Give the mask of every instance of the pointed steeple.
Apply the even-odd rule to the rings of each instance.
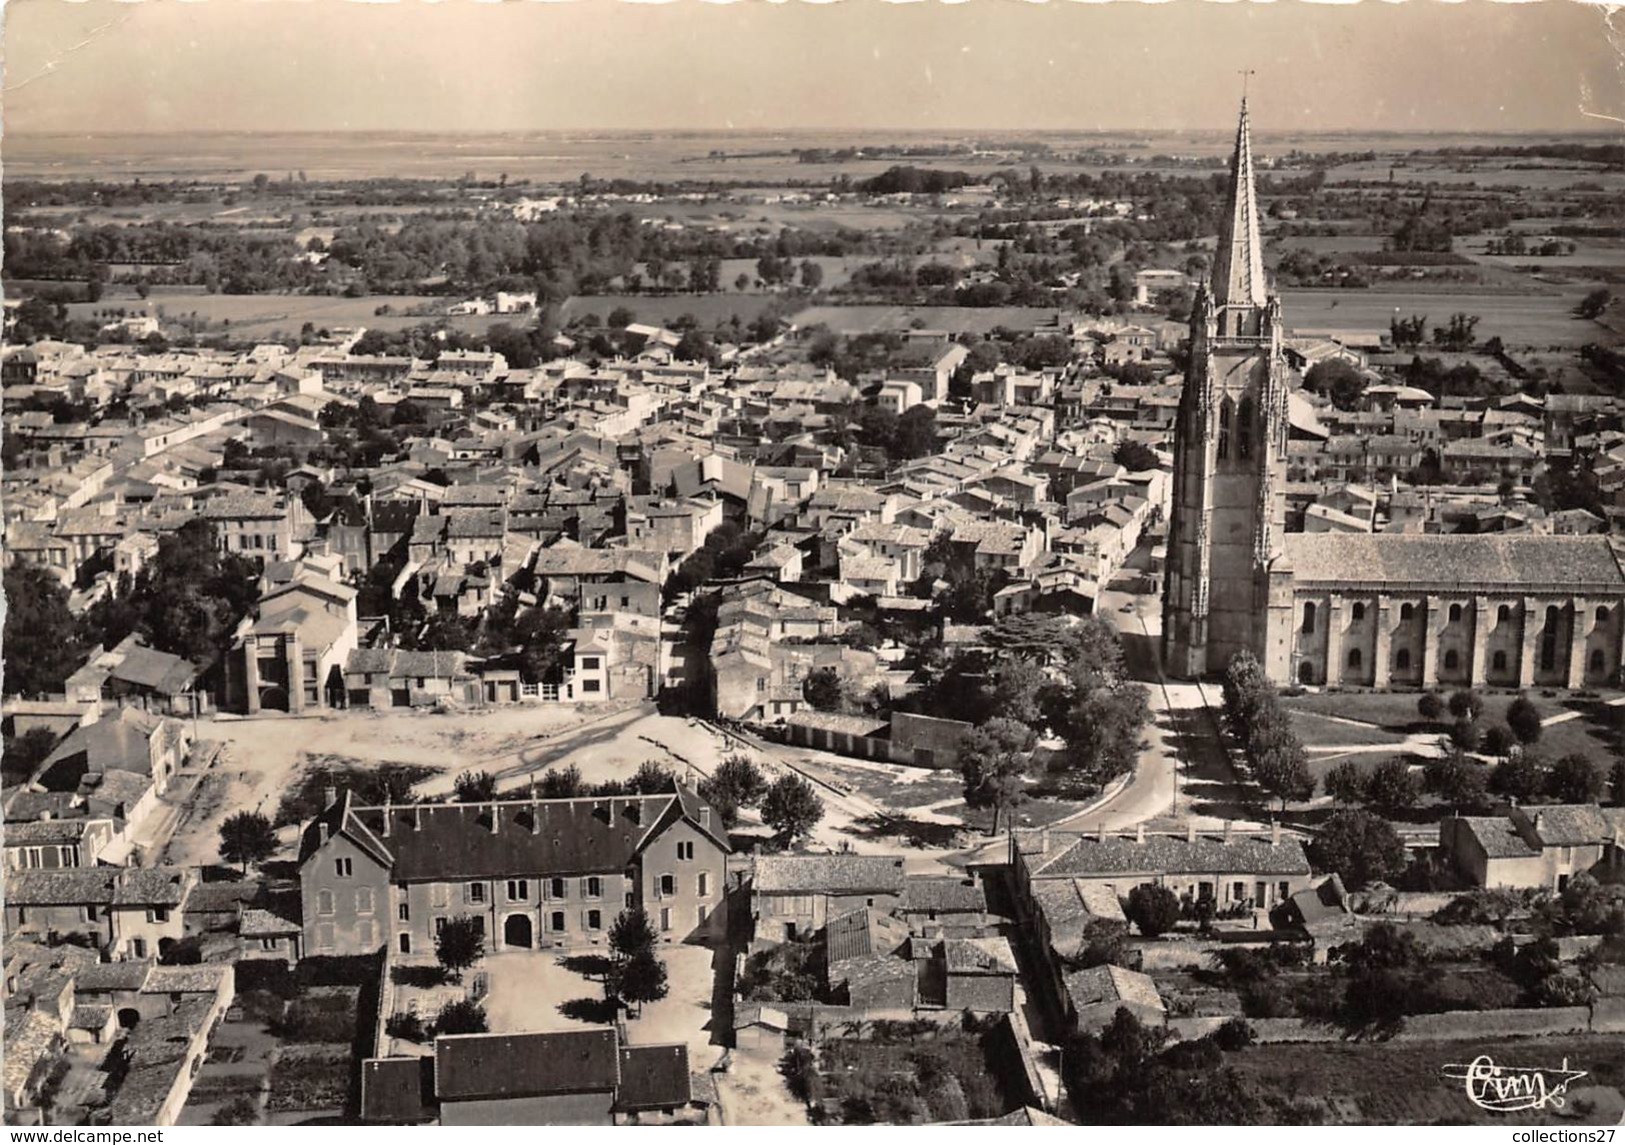
[[[1251,150],[1247,102],[1244,95],[1241,107],[1225,213],[1221,221],[1211,280],[1215,307],[1242,306],[1265,307],[1267,300]]]

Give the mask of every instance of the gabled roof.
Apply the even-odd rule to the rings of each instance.
[[[726,853],[729,844],[718,833],[721,817],[711,814],[712,827],[701,824],[702,800],[681,788],[676,795],[520,800],[459,804],[409,804],[351,808],[344,820],[344,833],[366,848],[400,882],[518,876],[542,877],[599,874],[624,870],[651,837],[684,818]],[[301,850],[302,862],[321,846],[320,823],[327,822],[330,834],[338,834],[340,821],[332,808],[307,827]]]
[[[435,1039],[435,1092],[440,1101],[494,1099],[614,1090],[620,1084],[620,1054],[614,1029],[602,1029],[545,1033],[444,1035]]]
[[[617,1109],[627,1111],[668,1108],[686,1105],[693,1099],[687,1044],[682,1043],[628,1046],[619,1049],[619,1072],[620,1082],[615,1104]]]
[[[1276,845],[1270,838],[1240,837],[1229,839],[1199,833],[1193,840],[1186,836],[1148,835],[1144,841],[1116,836],[1078,835],[1072,843],[1051,851],[1031,868],[1033,876],[1043,878],[1146,873],[1250,873],[1308,874],[1311,868],[1300,841],[1286,836]]]
[[[838,894],[877,893],[900,894],[904,886],[903,861],[898,858],[849,854],[829,855],[765,855],[756,857],[752,881],[753,890],[762,893]]]

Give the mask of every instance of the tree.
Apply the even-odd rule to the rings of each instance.
[[[1439,720],[1444,713],[1444,703],[1438,692],[1430,690],[1422,694],[1418,699],[1417,706],[1418,713],[1422,720],[1432,723]]]
[[[1157,469],[1159,465],[1157,454],[1151,447],[1132,439],[1125,439],[1118,442],[1113,451],[1113,462],[1132,472],[1140,472]]]
[[[68,676],[80,667],[85,652],[78,636],[78,625],[68,606],[68,593],[52,573],[33,562],[21,561],[4,570],[3,585],[6,606],[3,637],[4,688],[7,694],[29,696],[61,692]]]
[[[1314,782],[1308,767],[1307,754],[1301,742],[1288,726],[1283,724],[1268,737],[1253,746],[1249,753],[1257,780],[1266,791],[1280,800],[1283,812],[1289,802],[1305,800],[1313,796]]]
[[[993,809],[991,834],[997,834],[1003,813],[1025,800],[1025,778],[1035,737],[1028,726],[1013,719],[996,717],[965,733],[961,738],[959,756],[966,802],[971,807]]]
[[[764,794],[761,810],[763,821],[774,830],[777,838],[784,845],[791,845],[809,833],[823,817],[824,807],[810,783],[797,775],[786,775],[775,781]]]
[[[495,777],[483,771],[464,771],[454,779],[454,793],[457,802],[464,803],[490,802],[496,798],[496,782]]]
[[[666,968],[650,948],[634,953],[615,973],[617,992],[623,1001],[637,1005],[640,1014],[644,1004],[660,1000],[667,996],[668,990]]]
[[[1014,721],[1032,727],[1038,727],[1044,719],[1039,700],[1050,680],[1043,669],[1033,662],[1017,659],[1000,665],[995,672],[990,697],[991,709]]]
[[[1560,803],[1576,804],[1597,802],[1603,793],[1604,776],[1601,770],[1583,753],[1570,753],[1556,760],[1545,778],[1545,790],[1548,795]]]
[[[701,781],[697,793],[717,811],[725,827],[731,827],[736,823],[739,808],[759,805],[769,786],[759,767],[747,756],[735,754],[724,759],[711,776]]]
[[[5,737],[3,751],[3,764],[0,764],[1,781],[7,788],[27,781],[55,748],[58,737],[46,727],[33,727],[19,736]]]
[[[845,696],[840,673],[834,667],[823,667],[809,673],[803,684],[803,694],[809,705],[820,711],[830,712],[838,711]]]
[[[627,961],[641,953],[653,951],[658,937],[647,914],[642,909],[629,909],[620,913],[612,925],[609,937],[611,950],[620,960]]]
[[[240,864],[245,875],[250,864],[259,864],[271,856],[277,848],[277,839],[271,820],[259,812],[246,810],[234,813],[221,823],[219,853],[224,862]]]
[[[1408,761],[1402,757],[1392,757],[1377,765],[1367,778],[1366,789],[1367,802],[1385,814],[1392,815],[1413,806],[1420,794],[1420,784],[1417,778],[1413,775]]]
[[[824,274],[822,266],[808,258],[802,262],[799,267],[802,286],[811,292],[819,289],[823,282]]]
[[[1091,688],[1081,694],[1066,716],[1064,729],[1067,741],[1066,765],[1099,782],[1107,781],[1132,770],[1138,755],[1141,733],[1150,716],[1147,690],[1142,685],[1126,682]]]
[[[438,1012],[435,1022],[435,1035],[479,1034],[489,1031],[489,1025],[485,1009],[476,1002],[464,998],[446,1003]]]
[[[580,769],[574,763],[562,768],[550,770],[541,777],[540,791],[543,798],[553,799],[572,798],[580,795],[583,784]]]
[[[1309,845],[1309,855],[1317,868],[1337,873],[1351,890],[1372,882],[1389,880],[1405,869],[1406,851],[1403,842],[1390,824],[1378,815],[1362,810],[1340,810],[1329,817]]]
[[[1579,317],[1593,320],[1600,317],[1608,308],[1613,299],[1610,289],[1604,287],[1592,290],[1583,298],[1576,308],[1576,312]]]
[[[1481,742],[1481,749],[1486,753],[1501,758],[1508,756],[1519,745],[1516,736],[1508,726],[1500,724],[1485,729]]]
[[[1518,742],[1527,746],[1537,743],[1542,733],[1542,721],[1538,708],[1526,695],[1520,694],[1509,703],[1505,715],[1506,724],[1517,738]]]
[[[1358,805],[1367,802],[1365,771],[1353,760],[1344,760],[1328,770],[1323,781],[1325,791],[1335,802],[1352,805]]]
[[[1452,751],[1431,760],[1424,766],[1423,779],[1426,790],[1444,801],[1460,806],[1476,804],[1481,801],[1486,791],[1488,776],[1485,768],[1460,751]]]
[[[260,1111],[257,1099],[245,1094],[240,1094],[213,1114],[210,1123],[216,1126],[240,1126],[257,1125],[259,1121]]]
[[[1366,387],[1366,378],[1357,367],[1344,359],[1331,358],[1318,362],[1309,368],[1304,377],[1304,388],[1312,392],[1326,396],[1337,409],[1347,411],[1355,410]]]
[[[673,792],[676,787],[676,777],[670,769],[655,760],[645,760],[639,767],[630,782],[631,789],[641,795],[657,795]]]
[[[1144,884],[1133,888],[1127,897],[1124,913],[1144,937],[1155,938],[1173,929],[1180,917],[1181,909],[1178,897],[1166,887],[1154,884]]]
[[[1541,792],[1544,785],[1545,763],[1537,756],[1527,751],[1503,760],[1494,767],[1489,777],[1489,790],[1498,795],[1526,802]]]
[[[460,982],[463,972],[481,959],[485,952],[485,935],[482,917],[462,915],[448,919],[435,938],[435,952],[438,961],[453,981]]]
[[[1458,689],[1450,695],[1447,705],[1449,713],[1459,720],[1477,721],[1484,709],[1484,700],[1481,693],[1470,689]]]

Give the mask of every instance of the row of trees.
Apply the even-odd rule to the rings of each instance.
[[[1223,711],[1227,728],[1241,744],[1254,778],[1268,793],[1281,800],[1283,812],[1288,802],[1311,798],[1315,785],[1308,767],[1307,754],[1284,708],[1280,705],[1278,692],[1251,651],[1237,652],[1227,667],[1223,683]]]

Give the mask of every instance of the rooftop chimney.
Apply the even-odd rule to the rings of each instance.
[[[501,810],[501,804],[497,802],[493,801],[491,805],[491,830],[493,835],[500,834]]]
[[[1541,834],[1543,830],[1544,820],[1544,816],[1543,812],[1537,811],[1533,821],[1533,830],[1537,836]]]
[[[1192,844],[1196,843],[1197,833],[1196,826],[1193,820],[1189,820],[1187,827],[1187,843]]]
[[[1227,819],[1225,822],[1223,836],[1225,842],[1228,843],[1231,838],[1231,821]]]
[[[1271,846],[1279,846],[1281,839],[1281,829],[1279,820],[1273,820],[1271,826]]]
[[[711,809],[709,805],[701,805],[698,810],[699,820],[700,825],[705,828],[709,828],[711,824]]]
[[[324,786],[323,791],[324,807],[329,807],[337,802],[337,788],[330,783]]]
[[[330,826],[325,820],[318,822],[319,839],[325,843],[330,838]]]
[[[391,796],[386,791],[386,797],[383,810],[382,831],[382,835],[387,838],[391,832],[393,812]]]
[[[422,810],[421,805],[414,804],[413,809],[413,822],[414,830],[421,831],[423,826],[422,819]]]
[[[1104,818],[1097,825],[1097,841],[1104,843],[1106,834],[1106,830]]]
[[[1136,843],[1142,845],[1144,844],[1146,840],[1144,823],[1142,822],[1136,826]]]

